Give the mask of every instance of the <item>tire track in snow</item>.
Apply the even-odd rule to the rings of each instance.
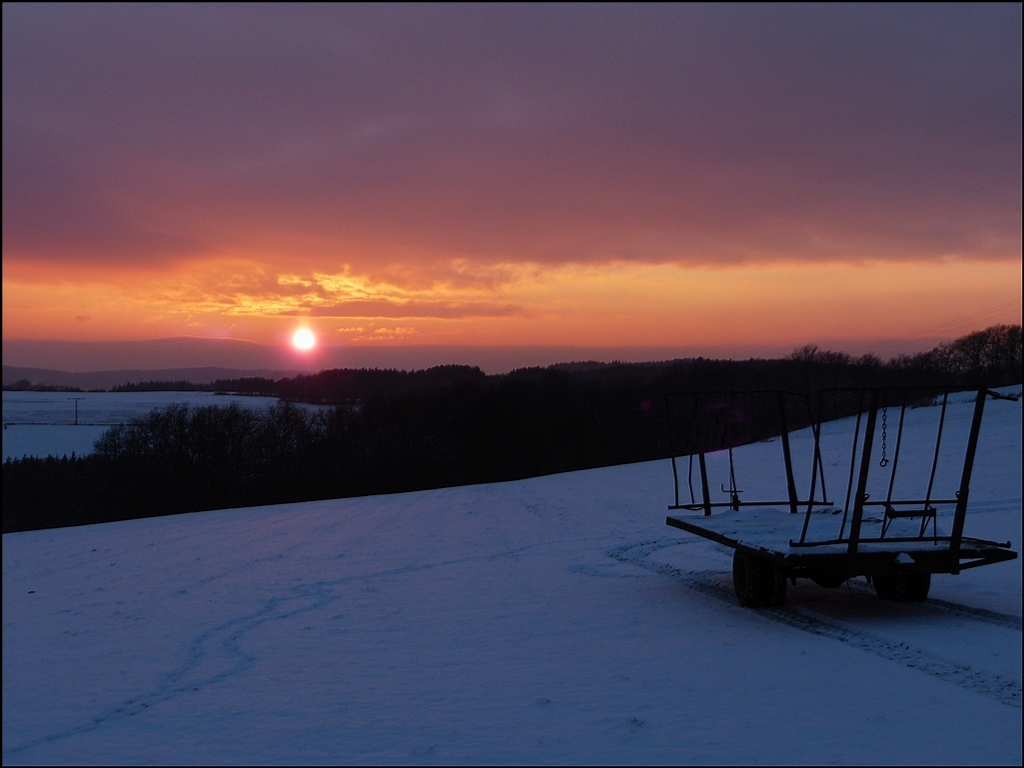
[[[188,659],[149,691],[118,702],[78,725],[31,739],[21,744],[1,750],[5,764],[10,757],[40,745],[92,731],[110,722],[137,715],[160,703],[200,690],[242,673],[257,660],[242,650],[241,643],[249,632],[268,622],[286,619],[326,606],[348,594],[332,588],[355,582],[362,582],[477,561],[497,560],[516,556],[548,544],[527,545],[495,553],[394,568],[373,573],[357,574],[327,581],[299,584],[289,589],[288,594],[269,598],[255,611],[228,620],[199,634],[188,646]]]
[[[676,541],[653,540],[614,547],[606,552],[610,557],[667,576],[688,587],[744,611],[752,610],[758,615],[814,635],[830,638],[888,660],[902,664],[1015,708],[1022,708],[1022,690],[1020,681],[974,670],[967,666],[939,658],[921,649],[832,620],[798,606],[789,605],[772,608],[748,609],[738,608],[732,588],[723,583],[729,574],[713,571],[685,571],[670,564],[651,561],[650,556],[662,549],[679,545]],[[951,614],[996,625],[1005,628],[1020,630],[1020,618],[976,609],[944,601],[930,601],[929,609],[935,612]]]
[[[929,598],[923,602],[914,604],[915,609],[934,614],[949,615],[989,624],[1004,628],[1022,631],[1022,618],[1017,616],[964,605],[935,598]],[[875,596],[874,590],[865,583],[851,582],[850,586],[852,590],[861,594]]]
[[[189,660],[169,674],[154,688],[147,692],[119,702],[80,724],[57,732],[37,737],[26,742],[3,750],[4,762],[10,757],[45,743],[61,740],[94,730],[111,721],[138,715],[155,705],[172,699],[184,693],[195,692],[241,673],[255,662],[255,657],[243,652],[239,643],[248,632],[267,622],[291,617],[319,607],[330,601],[322,596],[314,596],[313,602],[288,610],[279,610],[297,599],[308,599],[308,595],[272,597],[258,610],[250,614],[232,619],[202,633],[189,644]]]

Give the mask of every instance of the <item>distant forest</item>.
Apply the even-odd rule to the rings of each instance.
[[[80,388],[75,386],[63,385],[33,384],[29,379],[22,379],[9,384],[3,385],[3,391],[31,391],[54,392],[79,392],[84,391]]]
[[[330,370],[276,381],[258,378],[218,381],[203,390],[278,396],[280,402],[262,413],[233,406],[193,408],[176,404],[106,431],[90,456],[8,459],[3,466],[3,532],[30,530],[222,508],[407,491],[504,480],[668,457],[665,392],[777,390],[805,393],[832,387],[997,387],[1022,382],[1021,325],[1000,325],[970,334],[922,354],[899,356],[885,363],[873,355],[858,357],[805,345],[784,359],[734,361],[697,358],[657,363],[569,363],[487,376],[477,368],[451,365],[410,372],[391,370]],[[765,415],[747,438],[769,437],[777,421]],[[797,411],[787,415],[789,429],[807,426],[809,415]],[[162,382],[148,382],[129,387],[159,389]],[[317,410],[296,406],[298,402],[324,405]],[[701,450],[722,447],[708,442]]]

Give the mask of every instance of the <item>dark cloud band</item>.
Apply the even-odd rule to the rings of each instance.
[[[375,272],[402,262],[414,268],[461,258],[482,262],[594,262],[628,260],[709,264],[785,260],[968,258],[1021,258],[1021,6],[643,6],[356,6],[18,6],[3,6],[3,258],[134,264],[205,255],[223,248],[260,249],[270,242],[289,259]]]

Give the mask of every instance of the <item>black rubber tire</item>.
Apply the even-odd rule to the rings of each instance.
[[[737,549],[734,553],[733,562],[733,578],[736,595],[741,606],[749,608],[755,608],[760,606],[762,601],[762,570],[759,566],[758,558]]]
[[[841,587],[847,580],[847,576],[840,572],[818,572],[810,574],[810,578],[817,584],[822,587],[831,589]]]
[[[877,596],[881,599],[886,600],[892,600],[896,599],[896,585],[897,577],[894,575],[874,575],[872,578],[872,583]]]
[[[785,603],[785,598],[787,586],[787,581],[784,568],[780,565],[767,559],[762,559],[760,563],[761,567],[761,587],[762,605],[779,606]]]
[[[890,575],[872,576],[872,582],[877,595],[882,599],[910,602],[920,602],[926,600],[930,587],[930,573],[898,573]]]
[[[910,602],[920,602],[926,600],[930,587],[930,573],[911,573],[909,574],[900,574],[897,578],[897,599]]]
[[[786,600],[786,594],[789,580],[784,571],[780,567],[775,574],[775,582],[773,591],[772,602],[772,606],[780,606],[785,604]]]

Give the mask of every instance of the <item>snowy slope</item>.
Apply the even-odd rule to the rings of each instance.
[[[878,601],[863,583],[829,591],[801,582],[782,609],[742,610],[731,593],[729,550],[664,525],[672,485],[669,462],[653,462],[511,482],[397,495],[222,511],[3,536],[3,758],[5,763],[95,762],[432,763],[488,762],[1021,763],[1021,569],[1019,560],[934,579],[930,600],[921,606]],[[979,452],[967,532],[1021,541],[1021,403],[989,402]],[[772,482],[778,444],[761,443],[735,451],[743,483]],[[955,403],[950,416],[969,418],[971,403]],[[926,433],[928,408],[914,411]]]

